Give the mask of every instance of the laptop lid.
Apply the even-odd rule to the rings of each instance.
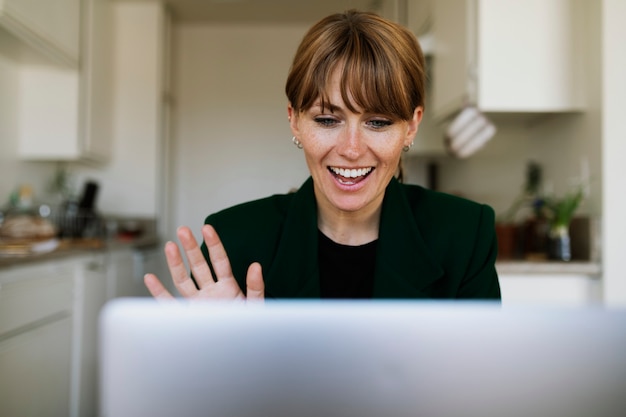
[[[101,404],[104,417],[171,416],[236,417],[339,416],[343,417],[486,416],[600,417],[626,415],[626,310],[554,308],[502,308],[498,305],[477,303],[320,301],[276,302],[254,305],[211,303],[161,303],[145,299],[123,299],[108,303],[101,315]]]

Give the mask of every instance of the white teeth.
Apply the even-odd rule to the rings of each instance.
[[[341,168],[331,167],[331,171],[336,174],[346,178],[355,178],[366,175],[374,169],[370,167],[369,168],[353,169],[345,169]]]

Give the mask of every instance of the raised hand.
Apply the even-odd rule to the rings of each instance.
[[[188,261],[191,271],[200,289],[197,289],[186,268],[178,246],[173,242],[167,242],[165,246],[165,254],[169,270],[176,288],[183,297],[191,299],[257,300],[264,300],[264,284],[262,274],[261,265],[255,262],[249,266],[246,279],[247,297],[241,290],[233,275],[229,259],[221,242],[214,228],[210,225],[203,225],[202,234],[207,246],[211,262],[215,273],[214,277],[190,229],[184,226],[177,229],[177,234]],[[174,298],[163,285],[156,275],[149,273],[144,276],[145,284],[151,294],[158,299],[169,299]]]

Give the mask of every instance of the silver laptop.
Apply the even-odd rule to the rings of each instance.
[[[504,307],[487,303],[303,301],[277,302],[254,305],[211,303],[158,303],[152,300],[124,299],[110,302],[101,314],[101,412],[105,417],[193,417],[407,417],[496,416],[583,417],[626,416],[626,310]]]

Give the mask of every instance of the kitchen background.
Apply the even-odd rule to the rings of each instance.
[[[432,86],[425,119],[412,150],[404,159],[407,181],[432,186],[433,166],[436,170],[437,188],[492,205],[501,216],[523,190],[528,161],[541,164],[544,190],[563,195],[575,182],[589,182],[589,193],[576,214],[591,218],[591,269],[581,269],[594,277],[595,291],[605,303],[626,303],[626,272],[620,260],[623,198],[621,188],[624,128],[620,122],[623,57],[617,16],[623,16],[622,1],[564,0],[513,2],[483,0],[479,2],[418,0],[294,2],[281,0],[222,2],[160,1],[83,1],[80,14],[64,13],[63,20],[83,22],[81,32],[66,23],[40,33],[57,35],[47,42],[16,31],[9,16],[17,1],[6,1],[0,39],[0,197],[6,200],[20,186],[28,183],[39,201],[51,200],[48,185],[60,168],[70,173],[76,194],[87,180],[99,183],[97,209],[107,217],[155,219],[160,240],[172,239],[177,225],[199,226],[207,214],[239,202],[298,187],[308,175],[302,154],[290,142],[283,85],[290,61],[300,38],[311,23],[333,11],[354,7],[373,10],[406,24],[422,39],[428,58]],[[496,136],[465,160],[449,156],[444,147],[443,134],[461,101],[477,106],[497,126]],[[32,20],[46,22],[44,10],[27,10]],[[57,0],[54,7],[79,5],[80,0]],[[454,57],[461,76],[443,67]],[[508,36],[498,36],[503,26],[509,26]],[[501,273],[512,272],[501,265]]]
[[[162,243],[174,238],[177,225],[195,226],[197,235],[205,216],[230,205],[298,187],[308,175],[302,152],[293,146],[287,120],[284,81],[297,44],[309,26],[324,15],[352,7],[373,10],[407,25],[419,37],[427,54],[430,84],[425,117],[412,150],[404,156],[405,181],[430,186],[492,205],[500,219],[527,186],[527,167],[531,160],[541,166],[543,192],[564,195],[574,184],[588,184],[588,194],[575,214],[590,221],[586,228],[587,256],[566,261],[529,260],[522,256],[497,261],[505,307],[517,302],[559,305],[626,306],[626,267],[623,260],[626,204],[623,181],[626,176],[626,126],[623,115],[626,93],[625,0],[244,0],[220,1],[171,0],[0,0],[0,212],[9,213],[12,203],[50,204],[57,212],[70,194],[80,198],[89,183],[97,184],[96,212],[104,221],[107,240],[68,239],[51,253],[11,255],[14,245],[0,238],[0,415],[96,415],[97,405],[97,319],[101,307],[111,298],[146,294],[140,278],[148,270],[165,277]],[[444,145],[444,133],[459,111],[468,104],[480,110],[496,127],[496,135],[468,158],[451,157]],[[64,173],[70,193],[61,194],[49,186]],[[526,207],[515,220],[520,224],[531,211]]]

